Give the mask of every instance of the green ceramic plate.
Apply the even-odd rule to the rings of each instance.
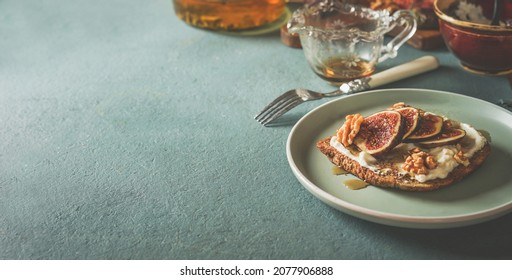
[[[348,214],[370,221],[395,226],[417,228],[445,228],[469,225],[485,221],[507,213],[512,210],[512,140],[512,114],[505,109],[482,100],[448,92],[414,89],[390,89],[370,91],[337,99],[318,107],[299,120],[290,133],[287,143],[287,157],[292,170],[302,185],[315,196],[329,205]],[[447,188],[431,192],[407,192],[398,190],[384,189],[372,186],[358,190],[351,190],[344,186],[343,181],[354,177],[350,175],[333,176],[332,165],[327,158],[316,149],[315,145],[318,140],[334,134],[344,121],[344,115],[358,113],[367,115],[402,101],[413,106],[447,116],[453,119],[468,123],[490,136],[492,151],[484,165],[462,181]]]

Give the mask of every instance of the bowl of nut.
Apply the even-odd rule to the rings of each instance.
[[[458,59],[464,69],[478,74],[501,75],[512,73],[512,1],[506,0],[486,0],[482,1],[458,0],[436,0],[434,4],[434,10],[439,19],[439,28],[447,47]]]

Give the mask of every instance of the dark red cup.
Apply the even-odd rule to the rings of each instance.
[[[464,68],[469,71],[481,74],[501,75],[512,73],[512,28],[504,26],[495,26],[484,24],[480,24],[459,20],[445,13],[456,0],[436,0],[434,4],[434,10],[439,19],[439,28],[448,49],[457,57]]]

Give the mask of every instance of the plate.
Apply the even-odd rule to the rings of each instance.
[[[512,164],[512,113],[496,105],[475,98],[448,92],[417,89],[387,89],[370,91],[340,98],[326,103],[311,111],[297,122],[291,131],[287,141],[287,158],[292,171],[302,185],[316,197],[325,203],[343,212],[368,221],[394,226],[412,228],[447,228],[463,226],[479,223],[504,215],[512,210],[512,173],[509,168]],[[358,190],[352,190],[344,186],[343,181],[354,177],[350,175],[341,175],[337,176],[332,173],[332,164],[316,147],[316,142],[335,133],[342,124],[346,114],[360,113],[364,116],[386,108],[395,103],[402,101],[409,105],[417,107],[470,124],[490,137],[492,151],[487,160],[479,169],[461,181],[446,188],[430,192],[410,192],[392,189],[387,189],[371,186]]]

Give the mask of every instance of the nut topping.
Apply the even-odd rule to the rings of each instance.
[[[428,170],[433,169],[437,167],[437,163],[433,156],[417,148],[415,148],[411,150],[410,149],[409,153],[402,167],[405,171],[410,172],[414,174],[420,174],[424,175],[428,174]]]
[[[467,166],[470,164],[469,160],[464,154],[459,143],[458,145],[457,143],[456,147],[458,152],[455,154],[453,158],[460,164],[465,165],[463,166]]]
[[[356,114],[348,115],[346,116],[346,120],[342,127],[337,131],[337,136],[340,142],[341,143],[346,147],[350,146],[353,142],[353,141],[360,129],[361,123],[362,123],[364,118],[361,114],[357,113]]]

